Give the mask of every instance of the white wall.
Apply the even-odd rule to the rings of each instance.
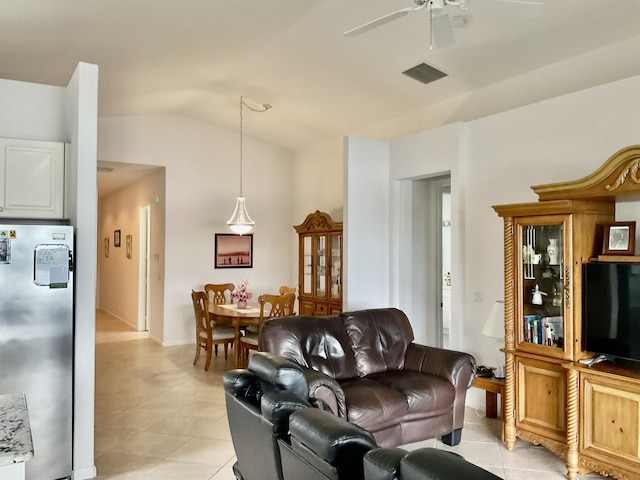
[[[345,142],[345,182],[345,209],[343,248],[343,310],[355,310],[359,309],[390,306],[389,273],[389,158],[388,141],[348,138]]]
[[[243,137],[243,187],[249,213],[256,222],[254,233],[254,263],[252,269],[213,269],[214,233],[230,233],[226,221],[231,216],[239,190],[239,134],[177,115],[107,118],[100,119],[99,138],[99,156],[101,160],[162,166],[166,167],[165,232],[165,266],[164,327],[160,340],[163,345],[193,343],[193,312],[189,294],[192,289],[201,289],[205,283],[236,283],[247,279],[255,294],[276,292],[281,284],[294,285],[298,282],[292,261],[297,261],[295,237],[291,235],[293,213],[292,181],[292,154],[282,149],[254,140],[245,133]]]
[[[0,79],[0,136],[7,138],[14,138],[49,141],[65,141],[69,140],[64,121],[65,101],[66,89],[62,87]]]

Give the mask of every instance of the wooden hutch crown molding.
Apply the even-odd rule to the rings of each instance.
[[[343,227],[343,222],[334,222],[331,216],[327,213],[316,210],[315,212],[308,215],[307,216],[302,224],[293,227],[297,233],[306,233],[322,231],[342,231]]]
[[[540,201],[564,199],[614,200],[618,196],[628,194],[635,194],[640,193],[640,180],[639,176],[640,164],[640,145],[633,145],[620,150],[613,155],[599,168],[591,174],[578,180],[535,186],[531,187],[538,196]]]

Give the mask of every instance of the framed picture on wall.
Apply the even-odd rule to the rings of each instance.
[[[214,268],[252,268],[253,258],[253,234],[246,235],[226,234],[215,234],[214,257]]]
[[[114,247],[120,247],[121,245],[121,230],[115,230],[114,233]]]
[[[603,254],[608,255],[634,255],[635,245],[635,222],[617,222],[605,225],[604,239]]]
[[[132,258],[132,235],[127,235],[126,238],[126,257],[130,259]]]

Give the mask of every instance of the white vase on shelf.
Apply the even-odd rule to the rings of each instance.
[[[561,248],[559,244],[557,239],[551,238],[553,239],[549,239],[549,244],[547,247],[547,252],[549,259],[549,264],[554,265],[558,265],[561,257]]]

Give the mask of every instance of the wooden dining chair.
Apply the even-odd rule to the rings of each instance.
[[[293,314],[293,304],[295,297],[295,293],[288,293],[281,295],[263,294],[257,299],[260,306],[260,314],[258,328],[256,332],[247,331],[245,335],[240,338],[240,350],[244,369],[248,365],[249,350],[259,350],[259,332],[265,322],[271,318]]]
[[[211,362],[214,345],[224,344],[225,361],[228,357],[228,348],[229,344],[233,344],[235,336],[234,329],[230,327],[214,326],[210,320],[208,309],[208,303],[206,291],[192,291],[192,300],[196,325],[196,352],[193,365],[197,364],[202,348],[206,353],[205,371],[208,371]]]
[[[210,304],[217,305],[231,303],[231,293],[235,287],[233,283],[226,283],[224,284],[205,284],[204,290],[207,295],[207,302],[208,300],[207,310],[208,312]],[[214,327],[219,326],[218,322],[216,320],[215,316],[210,315],[210,317]],[[216,357],[218,353],[218,344],[214,344],[214,350]]]
[[[215,305],[222,304],[226,304],[230,301],[231,297],[231,293],[235,287],[233,283],[227,283],[225,284],[205,284],[204,289],[207,295],[209,302]]]
[[[296,296],[295,298],[296,292],[296,287],[290,287],[285,285],[281,285],[279,289],[279,292],[281,295],[289,293],[293,293],[294,294],[293,309],[292,314],[295,314],[295,304]]]

